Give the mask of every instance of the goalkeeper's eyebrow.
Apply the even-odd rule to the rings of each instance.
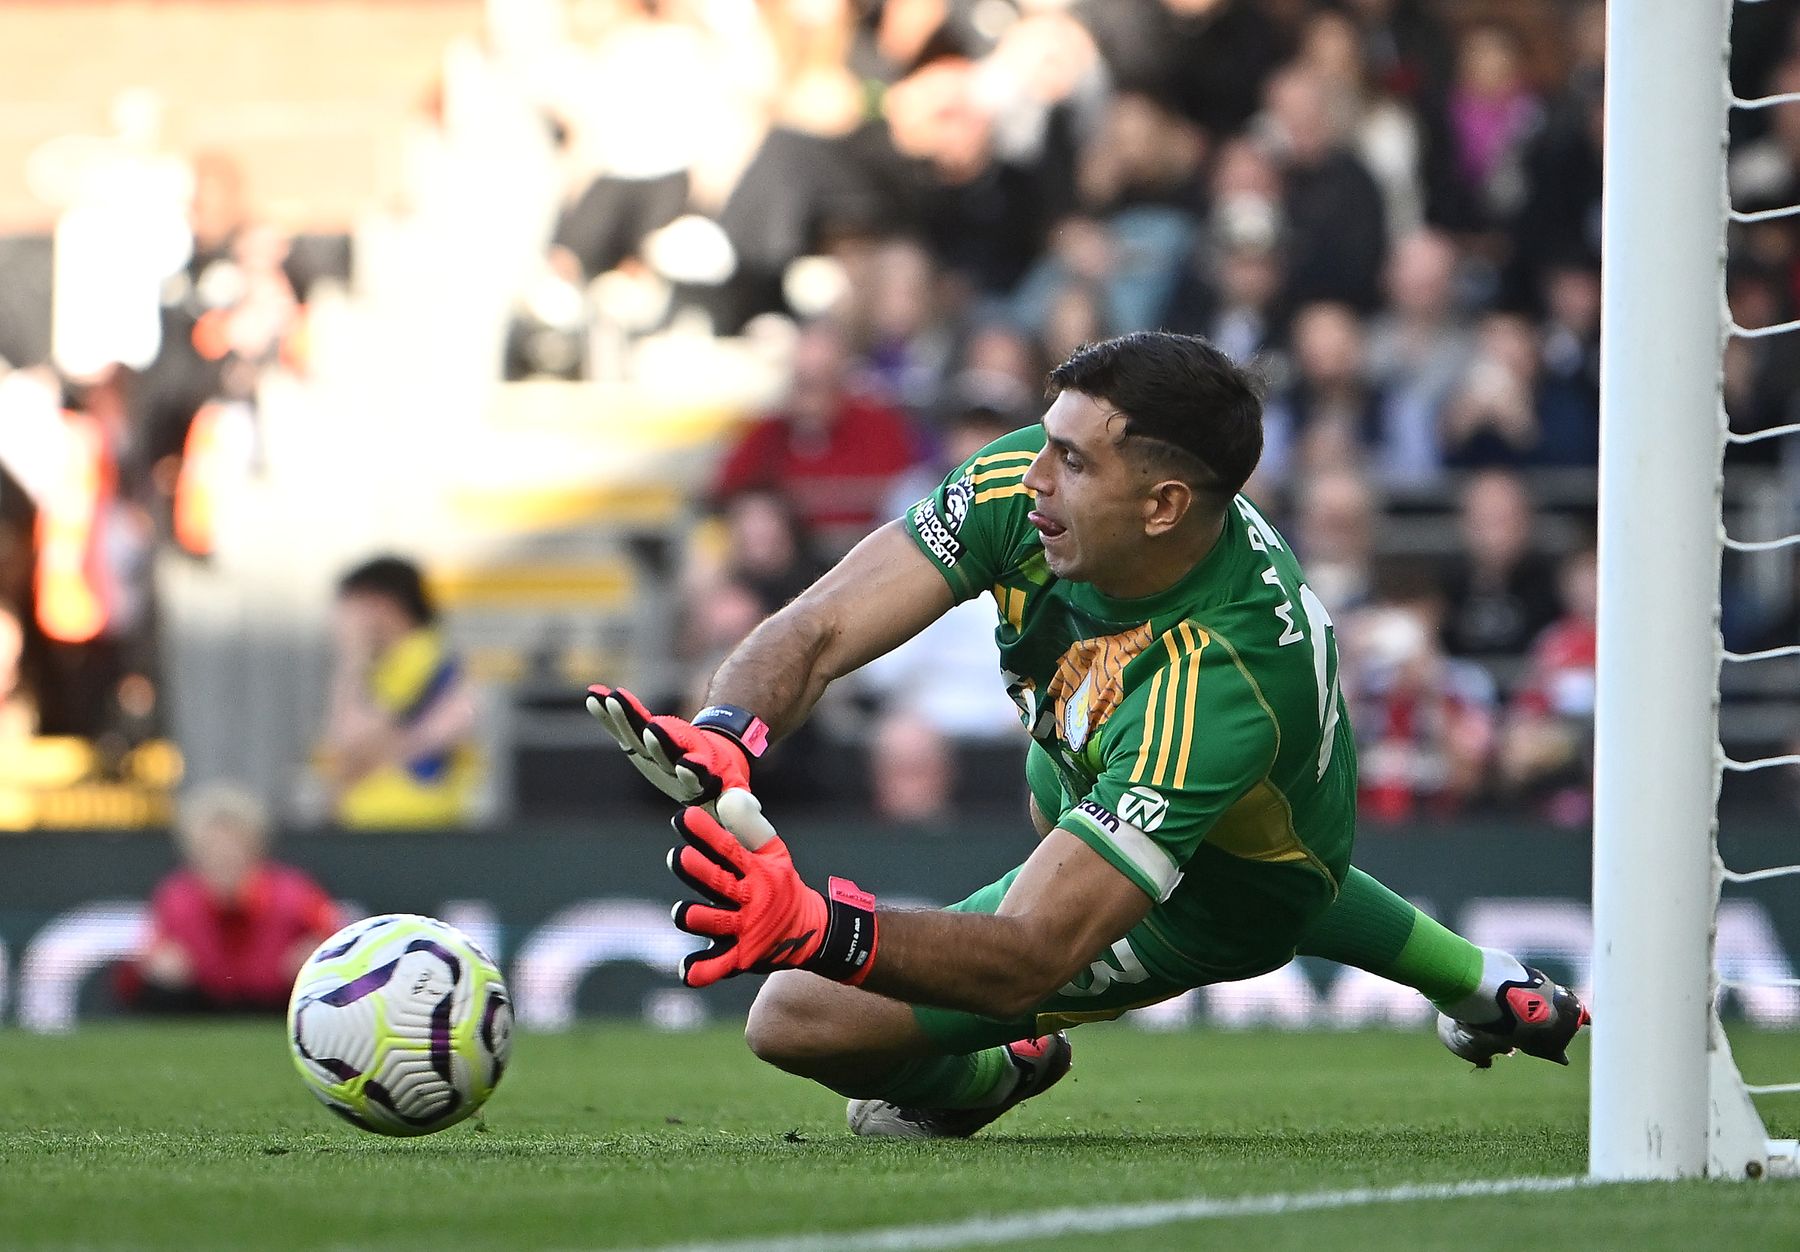
[[[1046,445],[1059,456],[1072,454],[1086,460],[1091,460],[1092,456],[1089,451],[1068,439],[1046,432]]]

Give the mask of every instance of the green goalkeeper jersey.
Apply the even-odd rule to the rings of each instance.
[[[1108,597],[1088,583],[1061,580],[1048,569],[1023,475],[1045,442],[1043,427],[1033,425],[988,445],[906,513],[905,526],[962,601],[990,591],[999,611],[996,637],[1005,678],[1032,737],[1033,795],[1053,824],[1081,838],[1156,902],[1129,944],[1152,975],[1191,984],[1268,970],[1290,959],[1301,931],[1334,899],[1348,867],[1354,833],[1356,768],[1352,736],[1338,688],[1338,657],[1330,620],[1284,540],[1245,497],[1236,497],[1214,549],[1173,587],[1138,600]]]

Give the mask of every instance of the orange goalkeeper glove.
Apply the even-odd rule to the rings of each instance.
[[[724,790],[749,787],[750,758],[761,755],[768,743],[768,727],[752,713],[730,705],[714,705],[702,710],[691,723],[678,717],[654,715],[629,691],[600,684],[590,686],[585,706],[601,722],[640,773],[671,798],[683,803],[717,800]]]
[[[712,941],[709,947],[684,957],[680,973],[685,984],[700,988],[742,973],[762,974],[797,967],[852,985],[860,984],[871,970],[878,944],[874,897],[845,879],[831,878],[825,895],[803,883],[780,836],[772,836],[752,852],[703,808],[685,807],[672,822],[685,843],[670,851],[667,863],[678,879],[700,892],[708,902],[682,901],[671,913],[679,929]]]

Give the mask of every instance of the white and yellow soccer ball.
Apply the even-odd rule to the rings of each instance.
[[[480,1108],[497,1086],[509,1060],[513,1019],[510,998],[496,964],[460,931],[437,919],[409,914],[389,914],[353,922],[319,945],[299,971],[288,1009],[288,1036],[295,1064],[311,1093],[333,1111],[364,1130],[396,1136],[426,1135],[458,1123]]]

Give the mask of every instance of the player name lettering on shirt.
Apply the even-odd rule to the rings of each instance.
[[[1296,625],[1294,618],[1294,610],[1291,600],[1287,600],[1275,607],[1274,612],[1284,625],[1284,629],[1277,641],[1278,647],[1301,641],[1304,637]],[[1280,590],[1284,590],[1278,571],[1271,567],[1263,572],[1262,581]]]
[[[1257,552],[1284,551],[1285,547],[1278,533],[1249,501],[1240,495],[1234,498],[1234,503],[1239,513],[1248,526],[1246,537],[1251,548]]]

